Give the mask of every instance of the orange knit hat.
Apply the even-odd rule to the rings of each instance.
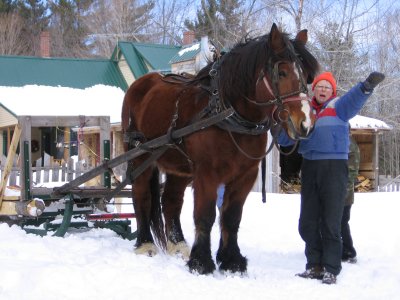
[[[312,91],[314,91],[315,86],[319,81],[324,80],[328,81],[331,85],[333,89],[333,96],[336,96],[336,92],[337,86],[336,81],[332,73],[330,72],[325,72],[323,73],[322,73],[315,78],[312,84]]]

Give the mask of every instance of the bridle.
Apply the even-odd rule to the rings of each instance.
[[[219,75],[221,63],[224,57],[218,58],[213,64],[209,72],[211,78],[209,91],[211,95],[208,107],[205,109],[214,114],[229,108],[235,110],[232,116],[222,122],[218,123],[217,126],[227,131],[252,135],[259,135],[265,133],[273,127],[277,126],[285,122],[294,130],[294,126],[290,118],[290,114],[284,107],[284,103],[307,100],[306,96],[308,93],[307,85],[304,79],[301,75],[303,70],[301,61],[290,41],[287,46],[299,75],[299,90],[286,94],[280,96],[279,87],[279,67],[284,61],[280,60],[272,64],[272,56],[268,61],[266,69],[272,84],[270,84],[262,68],[256,82],[256,86],[261,83],[264,84],[272,99],[268,100],[253,100],[243,95],[241,96],[250,103],[260,107],[273,106],[271,117],[267,114],[262,122],[255,122],[247,119],[240,114],[232,105],[228,99],[221,99],[219,92]],[[282,118],[283,112],[287,112],[288,118]],[[275,112],[277,112],[277,118],[275,118]]]
[[[269,94],[274,99],[268,100],[253,100],[247,97],[243,98],[254,105],[262,107],[269,106],[274,106],[271,114],[275,124],[279,124],[284,122],[288,122],[290,118],[286,119],[281,117],[281,113],[285,111],[289,114],[284,107],[285,103],[300,101],[309,99],[305,96],[308,94],[307,84],[304,80],[303,76],[301,76],[302,70],[302,65],[300,60],[298,56],[295,52],[291,44],[287,47],[293,52],[295,58],[294,63],[296,68],[299,75],[299,80],[300,86],[299,90],[289,93],[280,96],[278,85],[279,85],[279,65],[286,62],[280,61],[275,62],[273,68],[271,68],[271,62],[268,63],[268,68],[272,84],[270,84],[265,74],[263,69],[261,69],[256,82],[256,86],[261,82],[263,83]],[[274,116],[276,111],[278,120],[276,120]]]

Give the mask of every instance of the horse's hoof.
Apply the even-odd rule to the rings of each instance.
[[[146,255],[150,257],[151,257],[155,256],[158,252],[158,250],[156,246],[152,243],[144,243],[134,249],[135,254],[142,255]]]
[[[234,273],[246,274],[247,272],[247,260],[245,257],[241,256],[234,260],[228,261],[222,261],[220,265],[219,266],[219,270],[222,271],[226,271]]]
[[[203,275],[209,274],[214,272],[215,270],[215,265],[213,261],[212,260],[205,262],[203,262],[198,259],[190,259],[187,264],[191,273]]]
[[[185,241],[178,242],[177,244],[174,243],[170,241],[168,241],[167,246],[167,253],[172,256],[178,256],[182,257],[185,261],[188,261],[190,256],[190,252],[191,250],[190,248]]]

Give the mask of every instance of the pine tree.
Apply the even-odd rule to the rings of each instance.
[[[201,8],[197,10],[196,20],[192,21],[187,19],[185,23],[186,28],[195,32],[195,37],[198,39],[205,35],[212,39],[216,45],[222,48],[231,46],[243,37],[245,31],[241,21],[241,13],[242,1],[236,0],[201,0]]]
[[[13,12],[15,10],[16,6],[16,1],[14,0],[0,0],[0,14],[2,13],[6,13]]]
[[[327,23],[320,32],[316,33],[317,41],[317,45],[318,49],[315,53],[318,58],[320,64],[324,69],[333,73],[338,83],[338,92],[342,91],[346,91],[354,85],[358,80],[359,73],[356,71],[362,69],[362,61],[363,53],[356,53],[355,45],[353,35],[352,33],[343,33],[340,27],[337,23]]]
[[[86,57],[90,56],[89,48],[86,42],[88,31],[86,27],[82,21],[93,1],[94,0],[61,0],[52,2],[50,6],[52,13],[50,20],[50,28],[52,43],[52,56],[57,56],[61,57],[65,56],[72,57]]]
[[[27,50],[25,54],[30,55],[40,55],[40,33],[48,29],[49,17],[48,4],[40,0],[18,0],[17,5],[17,11],[24,21],[24,26],[23,30],[21,34],[21,38],[26,42]]]

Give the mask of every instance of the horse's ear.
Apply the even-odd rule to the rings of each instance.
[[[302,42],[304,44],[306,44],[308,40],[308,33],[307,29],[305,29],[300,31],[299,31],[297,35],[296,36],[295,40]]]
[[[271,47],[275,53],[278,53],[284,49],[285,45],[282,34],[275,23],[273,23],[269,36],[269,40]]]

